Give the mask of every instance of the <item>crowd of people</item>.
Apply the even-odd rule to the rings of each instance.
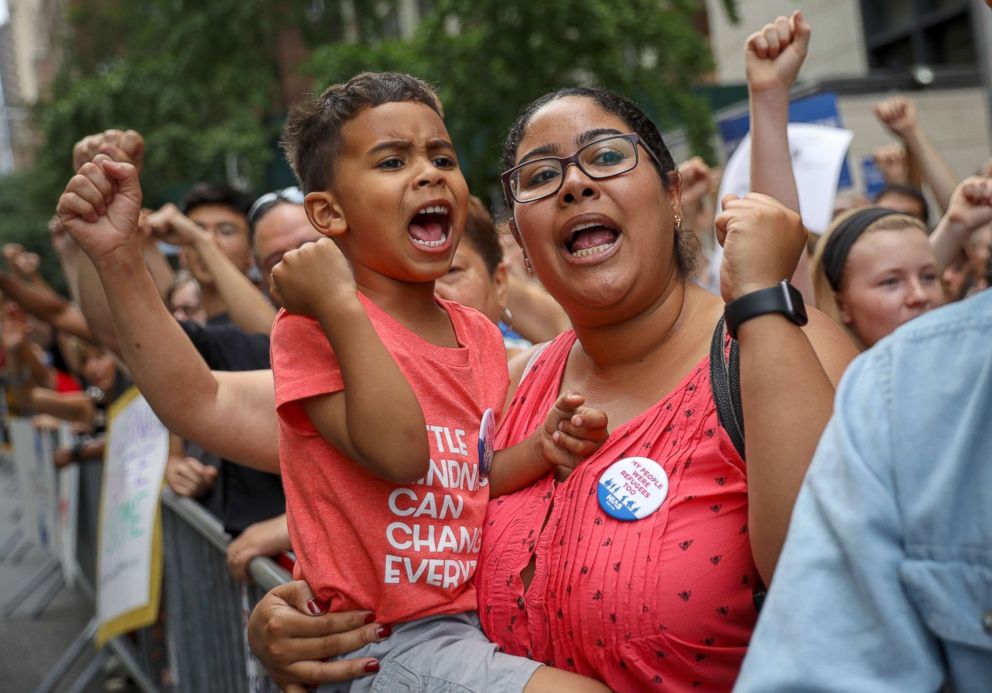
[[[924,131],[910,99],[896,96],[875,105],[875,116],[898,140],[875,154],[887,184],[874,201],[840,194],[834,222],[819,236],[803,227],[787,134],[789,95],[806,55],[812,29],[799,11],[756,30],[745,43],[752,143],[750,194],[715,199],[721,173],[696,157],[677,165],[655,124],[631,100],[600,88],[568,87],[542,96],[525,108],[506,135],[497,218],[468,190],[434,90],[415,76],[366,72],[300,102],[289,115],[282,143],[299,185],[253,197],[222,183],[197,183],[180,204],[145,209],[140,182],[145,142],[137,131],[108,130],[80,140],[49,230],[70,297],[46,284],[34,254],[8,244],[0,284],[7,407],[44,428],[71,421],[77,442],[55,453],[58,466],[101,460],[108,404],[134,383],[172,434],[165,483],[213,512],[233,538],[226,556],[232,576],[245,581],[253,558],[292,553],[295,580],[271,591],[256,607],[248,626],[251,647],[283,689],[512,691],[773,690],[979,690],[992,679],[992,473],[984,421],[992,411],[992,293],[992,160],[976,159],[975,174],[958,181]]]

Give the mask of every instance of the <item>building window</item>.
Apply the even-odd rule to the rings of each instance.
[[[870,68],[884,70],[907,69],[917,65],[956,67],[977,67],[977,53],[968,0],[861,0],[861,6],[867,55]]]

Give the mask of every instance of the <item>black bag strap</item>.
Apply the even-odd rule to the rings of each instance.
[[[740,391],[740,366],[739,345],[736,339],[731,339],[729,358],[725,347],[727,334],[724,320],[722,316],[716,326],[711,343],[710,358],[710,370],[711,386],[720,424],[726,431],[741,458],[745,460],[744,431],[744,422]]]
[[[711,386],[720,424],[727,432],[741,459],[745,459],[743,407],[741,403],[740,384],[740,365],[739,344],[735,338],[730,343],[729,358],[725,347],[727,334],[724,320],[722,316],[716,326],[711,343],[710,366]],[[766,589],[761,580],[751,591],[756,611],[760,613],[766,594]]]

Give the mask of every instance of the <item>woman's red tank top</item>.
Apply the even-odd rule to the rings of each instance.
[[[730,690],[739,670],[757,615],[752,592],[760,580],[751,556],[747,525],[748,503],[745,465],[717,420],[706,357],[685,378],[677,388],[645,412],[613,430],[602,448],[582,463],[564,483],[550,475],[520,492],[490,501],[484,527],[484,538],[476,580],[481,618],[486,635],[507,652],[594,677],[618,691]],[[497,450],[523,440],[541,425],[558,394],[567,358],[576,337],[569,331],[552,342],[534,362],[510,404],[497,435]],[[598,500],[599,478],[621,459],[646,456],[662,466],[670,482],[667,495],[659,510],[639,521],[619,521],[602,510]],[[526,590],[520,576],[534,556],[534,578]]]

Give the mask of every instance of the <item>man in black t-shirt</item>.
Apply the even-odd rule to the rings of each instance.
[[[243,371],[269,368],[269,340],[267,334],[246,331],[233,323],[227,311],[229,301],[224,295],[226,287],[217,281],[203,252],[197,250],[186,225],[191,222],[211,234],[212,239],[223,255],[240,273],[247,274],[253,265],[247,217],[251,199],[241,192],[222,184],[198,184],[189,192],[179,210],[162,208],[150,221],[159,235],[181,242],[184,261],[201,284],[203,303],[208,315],[207,324],[200,325],[192,321],[179,322],[210,368],[221,371]],[[221,520],[226,531],[236,537],[251,525],[281,515],[286,509],[280,476],[251,469],[228,460],[220,460]],[[242,280],[240,291],[258,292]]]

